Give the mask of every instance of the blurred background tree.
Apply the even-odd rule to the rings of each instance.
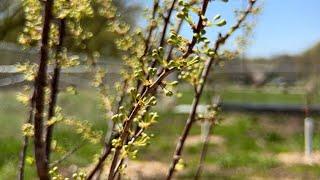
[[[86,50],[89,53],[97,51],[103,56],[108,56],[108,59],[116,59],[119,55],[119,53],[115,46],[114,41],[117,37],[115,34],[112,34],[105,28],[108,22],[103,18],[98,16],[94,16],[94,18],[87,18],[83,23],[86,30],[93,33],[93,37],[87,43],[88,46]],[[24,17],[22,8],[20,0],[0,0],[0,41],[6,42],[10,42],[17,43],[17,38],[22,30],[24,23]],[[141,11],[141,7],[138,5],[130,3],[126,3],[127,0],[116,0],[115,3],[120,13],[123,17],[122,18],[125,22],[132,26],[135,26],[139,11]],[[81,51],[81,50],[71,47],[71,51]],[[72,41],[70,38],[68,41]]]

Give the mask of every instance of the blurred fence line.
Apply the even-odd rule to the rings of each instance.
[[[64,68],[61,70],[62,74],[61,81],[66,83],[71,84],[83,85],[84,83],[89,84],[89,73],[92,73],[92,69],[87,65],[80,65],[75,67]],[[39,49],[35,47],[24,48],[21,46],[14,43],[4,42],[0,42],[0,59],[5,57],[1,57],[1,52],[11,54],[16,56],[13,57],[18,59],[17,60],[12,61],[16,63],[28,57],[28,59],[33,59],[37,58],[37,53]],[[16,65],[12,64],[6,64],[4,65],[0,65],[0,87],[15,85],[21,83],[25,82],[24,76],[18,69]],[[120,69],[121,65],[113,60],[111,61],[104,58],[100,58],[98,66],[102,67],[108,71],[106,73],[110,79],[110,77],[116,76],[120,73]],[[84,53],[77,53],[80,59],[80,61],[84,61],[87,57]],[[48,68],[48,72],[52,73],[54,68],[51,64]],[[10,60],[6,60],[10,62]]]
[[[309,69],[291,62],[282,62],[278,64],[274,62],[271,63],[267,61],[245,61],[238,59],[237,60],[229,61],[222,67],[215,67],[214,73],[219,75],[214,76],[215,79],[223,79],[223,82],[239,82],[245,84],[253,84],[259,86],[261,86],[271,82],[278,85],[288,84],[292,84],[301,79],[307,79],[310,74]],[[0,59],[3,59],[5,63],[0,66],[0,87],[7,86],[14,84],[20,83],[24,81],[23,77],[18,71],[15,65],[11,64],[14,62],[16,63],[26,59],[30,59],[34,61],[37,59],[37,53],[39,49],[35,47],[25,48],[14,43],[0,42]],[[62,70],[62,74],[69,75],[64,77],[63,81],[71,81],[76,78],[84,79],[91,72],[90,67],[83,65],[70,68],[66,68]],[[101,57],[98,65],[106,69],[108,74],[111,75],[107,78],[112,78],[112,76],[119,76],[121,65],[117,60]],[[77,53],[77,54],[84,65],[87,58],[86,54]],[[313,68],[320,70],[320,64],[316,64]],[[49,73],[52,72],[53,67],[49,65]],[[15,58],[18,60],[12,60],[9,58]],[[8,56],[3,56],[4,53]],[[70,78],[73,74],[73,79]]]
[[[294,115],[304,116],[306,107],[305,105],[301,105],[279,104],[255,104],[245,103],[225,102],[221,102],[219,106],[221,107],[224,112],[241,112],[262,113],[270,113],[274,114],[278,113]],[[176,113],[187,114],[189,113],[191,109],[191,105],[187,104],[182,104],[177,106],[176,106],[174,110]],[[315,115],[319,115],[320,113],[320,105],[313,105],[307,108],[310,114]],[[197,111],[200,113],[205,113],[207,110],[208,106],[206,105],[199,105]]]

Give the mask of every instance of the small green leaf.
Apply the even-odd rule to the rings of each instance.
[[[221,27],[227,24],[226,20],[224,19],[223,19],[219,21],[214,24],[218,26]]]
[[[221,16],[222,15],[218,14],[212,19],[217,20],[221,18]]]

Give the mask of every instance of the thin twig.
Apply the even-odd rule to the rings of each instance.
[[[142,57],[144,57],[147,53],[149,49],[151,39],[152,35],[153,32],[156,27],[156,25],[155,27],[152,23],[151,25],[148,33],[148,35],[145,41],[145,48],[144,53]],[[152,14],[152,20],[150,21],[155,21],[156,15],[156,13],[159,7],[159,0],[158,0],[154,1],[154,2]]]
[[[111,131],[112,132],[107,132],[105,139],[104,148],[103,152],[99,158],[98,162],[97,163],[93,169],[92,169],[87,177],[88,180],[93,178],[96,173],[103,167],[104,162],[108,156],[111,152],[112,146],[113,132],[115,127],[115,123],[113,121],[110,129]],[[127,80],[125,80],[123,84],[123,89],[122,93],[118,102],[116,113],[116,115],[119,111],[121,105],[122,106],[124,100],[125,94],[125,90],[127,86]]]
[[[166,35],[168,26],[170,22],[170,19],[176,3],[177,1],[178,0],[173,0],[170,8],[168,12],[166,17],[164,19],[164,24],[162,32],[160,41],[159,46],[162,47],[163,47],[165,40]]]
[[[211,67],[213,63],[217,63],[217,59],[214,57],[206,61],[205,65],[200,78],[202,83],[197,86],[197,89],[195,95],[193,99],[192,108],[185,126],[174,153],[172,162],[167,175],[166,179],[169,180],[172,178],[176,165],[180,159],[183,150],[184,144],[194,122],[195,122],[196,110],[200,100],[203,90],[205,84],[210,71]],[[249,0],[249,5],[247,9],[234,26],[232,26],[228,33],[223,36],[220,34],[215,44],[214,49],[214,54],[217,55],[219,49],[231,35],[234,31],[238,29],[242,23],[246,18],[251,11],[256,1],[254,0]],[[191,50],[193,49],[189,50],[187,51],[193,51]]]
[[[172,53],[174,49],[174,47],[175,46],[171,45],[169,51],[168,50],[168,55],[166,59],[168,60],[166,61],[170,61],[170,60],[172,57]],[[180,19],[179,23],[178,24],[177,28],[175,32],[176,32],[178,35],[180,31],[184,21],[184,19]]]
[[[177,1],[178,0],[173,0],[171,6],[168,11],[167,14],[167,15],[164,19],[164,24],[163,29],[161,34],[161,38],[159,43],[159,47],[165,48],[164,47],[165,37],[166,37],[168,26],[170,23],[171,16],[174,9],[175,5]],[[151,64],[151,68],[154,68],[156,66],[157,62],[156,58],[155,60],[154,58]],[[149,79],[150,77],[150,75],[148,74],[146,79]]]
[[[71,150],[61,157],[61,159],[57,160],[50,164],[50,167],[54,167],[61,163],[71,156],[72,155],[82,147],[86,144],[85,143],[81,143],[79,144]]]
[[[144,131],[145,130],[141,128],[128,142],[135,142]],[[118,163],[117,168],[116,166],[114,173],[115,171],[113,178],[115,178],[119,172],[119,168],[120,168],[124,161],[124,158],[121,158],[120,162]]]
[[[175,70],[176,69],[164,69],[157,79],[155,81],[151,86],[145,86],[141,98],[142,99],[148,95],[154,93],[165,78]],[[121,134],[120,137],[121,142],[125,143],[129,135],[129,130],[131,126],[132,122],[134,118],[137,114],[141,107],[140,103],[136,103],[136,104],[130,113],[129,117],[127,119],[124,124],[126,124],[125,125]],[[122,148],[122,145],[116,148],[115,151],[109,173],[109,178],[107,179],[112,180],[114,176],[115,169],[118,163],[117,163],[120,152]],[[189,43],[188,48],[189,50],[191,45],[192,46],[191,51],[186,52],[182,57],[187,58],[191,53],[195,44]],[[207,8],[207,4],[209,0],[204,0],[205,4],[204,7]],[[204,27],[202,26],[198,26],[202,28]],[[200,19],[202,19],[201,16]]]
[[[21,151],[19,157],[18,174],[18,180],[24,180],[24,176],[25,162],[27,150],[29,143],[29,137],[25,135],[23,139],[23,143]],[[33,123],[34,111],[35,105],[34,101],[34,97],[31,97],[30,102],[30,107],[28,120],[25,122],[31,124]]]
[[[154,93],[165,78],[175,70],[176,69],[164,69],[152,85],[148,86],[146,86],[142,89],[145,89],[143,93],[142,94],[140,99],[142,99],[148,95]],[[134,107],[130,113],[129,112],[129,116],[125,121],[125,125],[122,132],[120,136],[121,143],[125,143],[129,135],[129,130],[131,126],[133,120],[136,115],[141,108],[141,105],[137,102]],[[122,144],[115,149],[115,151],[110,169],[108,180],[112,180],[114,176],[115,169],[118,163],[117,163],[120,152],[124,144]],[[188,44],[188,49],[191,49],[184,54],[183,57],[186,58],[192,53],[194,45],[196,45],[193,43]],[[206,10],[209,0],[205,0],[203,6]],[[204,26],[202,25],[198,25],[199,29],[204,28]],[[202,18],[200,16],[199,18],[201,22],[202,22]]]
[[[54,73],[51,82],[51,92],[48,110],[48,120],[52,119],[55,115],[55,111],[59,89],[60,74],[61,68],[59,61],[59,57],[62,50],[63,45],[66,31],[66,24],[65,19],[61,19],[59,25],[59,41],[56,49],[56,53]],[[52,139],[54,127],[54,124],[52,124],[47,126],[46,139],[46,151],[47,161],[50,162],[51,146]]]
[[[156,17],[157,11],[159,7],[159,0],[155,0],[153,6],[152,17],[149,31],[147,37],[145,41],[145,47],[144,52],[141,58],[139,58],[139,60],[141,64],[141,66],[144,66],[143,58],[147,55],[150,48],[150,43],[152,38],[152,34],[153,32],[156,28],[156,26],[154,26],[153,21],[156,21]],[[137,80],[137,84],[136,88],[139,92],[139,90],[142,84],[142,82],[141,80]],[[143,93],[143,88],[142,91]]]
[[[165,18],[165,22],[163,31],[161,39],[160,44],[163,44],[170,18],[176,2],[176,0],[174,0],[172,4],[170,9],[169,9],[167,17]],[[150,44],[151,36],[154,29],[154,28],[155,27],[151,26],[149,31],[148,36],[145,42],[145,48],[144,53],[141,59],[147,54]],[[153,12],[152,19],[155,20],[156,11],[157,11],[159,4],[159,2],[155,0],[153,8]],[[118,157],[117,153],[115,153],[114,159],[112,164],[110,170],[115,168],[117,159]],[[128,127],[128,129],[129,129],[131,125],[131,121],[127,121],[124,123],[124,127]],[[141,85],[141,81],[139,80],[137,83],[137,88],[139,91],[139,89]],[[140,91],[144,92],[146,91],[145,87]],[[109,174],[109,178],[110,180],[110,176],[113,180],[113,176]],[[125,123],[129,122],[130,126],[129,126]],[[132,111],[133,113],[135,108],[133,108]],[[148,80],[149,76],[149,74],[147,77]],[[127,139],[127,137],[124,138]]]
[[[130,113],[129,117],[125,120],[124,125],[124,127],[121,133],[119,139],[120,137],[121,142],[125,143],[127,138],[128,138],[130,131],[129,132],[133,120],[141,108],[141,104],[137,103],[134,106],[134,107]],[[153,93],[157,90],[158,86],[162,83],[163,79],[167,77],[174,69],[170,69],[172,70],[165,70],[157,79],[151,86],[146,87],[146,89],[142,95],[141,98],[142,99],[148,95]],[[117,164],[118,158],[120,154],[121,149],[124,144],[121,145],[116,147],[112,162],[110,169],[109,175],[109,179],[112,179],[113,177],[114,170]]]
[[[205,159],[207,153],[208,145],[209,145],[210,133],[213,127],[214,123],[215,122],[210,122],[209,127],[208,126],[209,130],[207,134],[206,133],[205,139],[203,143],[203,146],[201,152],[199,164],[197,170],[195,177],[195,180],[198,180],[200,178],[201,174]]]

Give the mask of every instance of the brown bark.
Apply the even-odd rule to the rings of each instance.
[[[190,113],[181,136],[177,145],[174,153],[172,162],[167,175],[166,179],[169,180],[171,179],[174,173],[175,168],[181,156],[183,150],[184,144],[194,122],[195,122],[196,110],[200,100],[202,93],[204,87],[208,76],[212,65],[217,62],[217,59],[214,57],[206,61],[204,68],[201,75],[200,80],[201,84],[200,84],[196,87],[195,94],[192,105],[192,109]],[[214,54],[217,55],[219,49],[231,35],[234,31],[238,29],[242,23],[251,11],[256,1],[254,0],[249,0],[249,5],[247,9],[234,26],[232,26],[228,33],[223,36],[220,34],[215,44],[214,49]],[[191,49],[192,50],[188,50],[188,52],[193,50]]]
[[[104,162],[111,152],[112,148],[112,140],[114,139],[113,134],[113,132],[112,132],[108,134],[110,135],[106,135],[105,141],[104,148],[102,155],[100,156],[98,161],[94,168],[90,171],[88,177],[87,175],[87,180],[89,180],[93,178],[97,173],[97,172],[101,170],[104,163]],[[116,115],[119,111],[120,105],[121,107],[124,100],[125,92],[124,90],[122,95],[121,93],[120,99],[119,99],[117,108],[116,113]],[[127,81],[125,80],[123,85],[123,89],[126,89],[127,85]],[[115,124],[113,122],[112,125],[111,131],[115,130],[114,129]]]
[[[107,142],[105,142],[105,144],[103,152],[99,158],[98,162],[95,166],[90,172],[87,178],[87,180],[88,180],[92,179],[97,172],[101,169],[104,162],[110,153],[112,148],[111,142],[113,138],[114,137],[109,137]],[[141,62],[142,60],[142,58],[146,56],[148,52],[150,45],[152,34],[155,28],[154,26],[151,26],[148,32],[147,38],[146,38],[145,42],[145,46],[144,53],[141,58]],[[160,1],[156,0],[153,5],[152,20],[155,20],[156,16],[156,13],[159,7],[159,2]],[[118,104],[117,112],[115,113],[118,113],[119,108],[122,104],[123,99],[125,94],[123,94],[120,99],[119,103]],[[137,89],[138,91],[141,85],[141,81],[138,81],[137,84]],[[112,126],[114,127],[114,123]],[[124,83],[127,84],[127,82]],[[114,129],[113,127],[112,130]]]
[[[29,145],[29,137],[24,135],[22,148],[19,156],[18,173],[18,180],[23,180],[24,178],[25,161],[26,157],[27,149]],[[35,105],[34,100],[34,98],[33,95],[30,101],[30,106],[29,115],[28,119],[26,123],[32,124],[34,113],[34,109]]]
[[[142,94],[141,99],[146,96],[153,93],[157,90],[158,86],[162,84],[163,79],[165,78],[175,70],[173,69],[170,70],[164,69],[156,80],[151,86],[142,88],[144,89],[144,90]],[[124,123],[125,125],[120,137],[122,143],[125,143],[129,135],[129,130],[131,126],[133,120],[136,115],[140,109],[141,108],[139,104],[137,103],[131,112],[128,118]],[[118,163],[118,160],[122,146],[118,146],[115,150],[115,152],[110,169],[108,178],[109,180],[113,180],[114,179],[115,169]],[[182,57],[186,58],[192,53],[195,43],[190,43],[187,48],[192,50],[187,52]],[[203,7],[207,8],[207,3],[208,5],[209,0],[205,0],[204,3]],[[203,26],[199,24],[199,33]],[[202,22],[202,18],[200,17],[199,16],[200,21]],[[197,41],[193,40],[191,41],[193,41]]]
[[[48,111],[48,120],[49,120],[55,116],[55,111],[59,89],[60,74],[61,70],[60,64],[58,59],[62,50],[64,38],[65,36],[65,30],[66,26],[65,19],[61,19],[63,20],[60,20],[59,29],[59,42],[57,46],[56,52],[56,56],[54,72],[51,82],[51,90],[49,106]],[[47,161],[50,162],[51,145],[54,127],[54,124],[50,125],[49,126],[48,124],[45,141],[46,139],[46,151]]]
[[[50,26],[52,18],[52,12],[53,0],[47,0],[45,3],[45,8],[44,21],[42,31],[41,41],[40,56],[40,62],[37,74],[35,81],[35,106],[34,129],[35,129],[34,136],[34,142],[35,158],[37,170],[38,177],[42,180],[49,180],[50,178],[48,172],[48,163],[46,155],[46,151],[45,144],[43,140],[43,134],[44,130],[43,121],[43,115],[45,104],[45,89],[47,82],[47,75],[48,57],[48,53]]]
[[[164,23],[163,28],[161,35],[160,41],[159,43],[159,47],[163,47],[164,48],[165,39],[167,32],[168,25],[170,24],[170,21],[172,13],[174,9],[175,5],[177,1],[178,0],[173,0],[169,10],[168,9],[167,15],[164,19]],[[151,64],[151,68],[154,68],[158,62],[154,59]],[[150,75],[147,75],[147,79],[151,78],[150,77]]]
[[[195,179],[196,180],[198,180],[200,178],[202,171],[202,170],[204,163],[208,148],[209,145],[210,133],[213,127],[214,123],[214,121],[212,122],[210,122],[209,127],[209,131],[207,135],[206,133],[205,139],[203,143],[202,149],[201,152],[199,164],[196,172]]]

